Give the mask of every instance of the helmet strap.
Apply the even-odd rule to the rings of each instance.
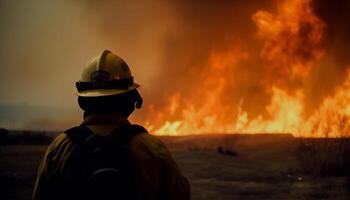
[[[135,89],[136,101],[136,108],[139,109],[141,108],[143,103],[143,99],[139,93],[138,90]]]

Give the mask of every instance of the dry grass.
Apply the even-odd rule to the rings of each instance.
[[[326,123],[324,129],[324,134],[327,138],[304,138],[300,139],[300,144],[297,150],[297,155],[301,168],[304,172],[312,174],[316,176],[345,176],[350,175],[350,158],[349,160],[350,147],[349,128],[350,122],[349,117],[345,116],[340,116],[338,122],[336,125],[336,130],[339,134],[337,138],[330,138],[331,125]]]
[[[300,165],[303,170],[308,173],[318,176],[342,176],[349,175],[350,163],[349,157],[350,149],[350,138],[339,138],[331,139],[327,139],[301,139],[300,145],[297,151]]]
[[[306,199],[310,200],[323,199],[331,200],[336,199],[349,199],[350,195],[345,189],[346,185],[346,178],[340,177],[317,177],[297,172],[298,164],[295,154],[299,141],[290,135],[277,135],[267,134],[265,135],[211,135],[176,137],[162,137],[161,139],[169,146],[178,165],[191,184],[193,200],[207,200],[258,199],[270,200],[291,199]],[[34,145],[0,145],[0,200],[29,200],[32,190],[38,165],[46,146]],[[240,156],[228,156],[219,154],[215,151],[219,146],[236,150]],[[189,151],[190,146],[195,149]]]
[[[225,148],[221,146],[220,145],[217,149],[217,151],[219,154],[223,154],[231,156],[238,156],[238,153],[232,148]]]

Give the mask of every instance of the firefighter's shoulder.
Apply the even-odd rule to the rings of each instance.
[[[69,151],[72,145],[72,142],[67,135],[68,134],[62,133],[61,133],[57,135],[48,147],[46,153],[47,160],[53,161],[54,160],[60,160],[68,157],[70,151]]]
[[[136,154],[142,159],[146,159],[151,157],[155,158],[157,157],[158,158],[167,157],[169,154],[168,150],[164,143],[157,137],[151,134],[145,133],[143,134],[139,134],[134,136],[131,140],[129,144],[131,151]]]
[[[58,148],[65,146],[70,146],[71,144],[71,142],[69,138],[66,133],[61,133],[57,135],[51,143],[48,148],[49,151],[52,151]]]

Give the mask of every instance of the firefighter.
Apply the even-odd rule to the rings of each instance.
[[[100,55],[93,59],[83,71],[80,80],[76,83],[79,107],[84,111],[84,119],[81,125],[70,129],[58,135],[49,146],[40,164],[33,194],[33,200],[76,199],[143,199],[151,200],[164,199],[185,200],[190,199],[190,186],[187,180],[182,174],[167,148],[160,139],[148,133],[143,127],[131,124],[128,120],[129,115],[137,108],[142,108],[142,99],[137,89],[139,85],[134,82],[130,69],[125,61],[106,49]],[[105,150],[101,151],[108,143],[112,145]],[[118,161],[102,161],[107,158]],[[112,152],[117,154],[111,156]]]

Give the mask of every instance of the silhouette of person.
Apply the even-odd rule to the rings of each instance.
[[[165,145],[156,137],[148,133],[143,127],[131,124],[127,119],[134,109],[142,107],[142,98],[137,90],[139,85],[134,82],[130,69],[124,60],[106,49],[100,55],[93,59],[83,71],[80,81],[76,83],[79,107],[84,111],[84,119],[81,125],[70,129],[58,135],[49,146],[40,164],[33,194],[33,200],[76,199],[134,199],[155,200],[159,199],[170,200],[190,200],[190,186],[187,180],[182,174]]]

